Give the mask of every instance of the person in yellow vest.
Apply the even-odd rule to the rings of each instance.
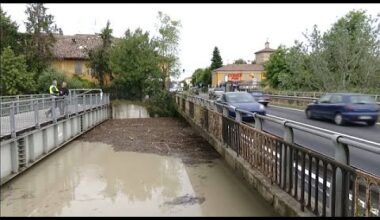
[[[57,80],[54,79],[52,83],[52,85],[50,85],[49,90],[49,95],[50,93],[52,100],[53,98],[55,99],[58,95],[59,97],[59,91],[57,87]],[[48,117],[51,113],[52,115],[52,111],[56,111],[55,110],[57,106],[57,102],[56,100],[54,108],[52,107],[51,106],[47,112],[45,112],[46,117]]]

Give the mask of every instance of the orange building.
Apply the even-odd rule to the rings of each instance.
[[[254,83],[259,83],[264,77],[264,68],[263,64],[268,60],[270,56],[275,50],[269,47],[269,42],[265,42],[265,48],[255,53],[256,58],[253,64],[228,64],[224,66],[217,69],[213,70],[212,75],[212,87],[215,87],[219,85],[228,81],[237,82],[244,84],[248,84],[252,85]]]

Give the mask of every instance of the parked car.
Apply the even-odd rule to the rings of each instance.
[[[379,107],[376,103],[374,99],[369,96],[364,94],[348,93],[331,93],[323,96],[319,99],[308,105],[305,111],[307,118],[317,118],[333,120],[337,125],[342,125],[348,122],[358,122],[356,121],[366,122],[370,126],[375,125],[379,116]]]
[[[250,94],[254,97],[256,101],[262,104],[266,107],[270,101],[270,99],[269,95],[265,94],[262,92],[251,92]]]
[[[225,92],[216,102],[223,103],[229,106],[229,116],[232,117],[236,117],[236,113],[235,112],[236,108],[237,108],[254,113],[259,113],[257,114],[265,115],[266,113],[264,105],[261,104],[256,101],[249,93],[245,92]],[[245,121],[253,121],[254,119],[252,115],[243,112],[242,116],[242,120]]]
[[[209,90],[209,99],[218,99],[224,92],[224,88],[217,88],[219,87],[212,89]]]

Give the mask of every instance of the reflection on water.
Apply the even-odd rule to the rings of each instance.
[[[148,216],[248,216],[266,216],[273,215],[273,210],[260,198],[248,190],[231,172],[221,160],[214,161],[212,165],[208,164],[193,166],[186,166],[177,158],[131,152],[114,152],[111,146],[101,143],[93,143],[75,141],[42,162],[1,188],[1,216],[8,216]],[[205,197],[201,203],[177,204],[173,205],[170,201],[175,201],[184,196]]]
[[[112,115],[113,119],[118,119],[137,118],[149,118],[149,115],[145,107],[137,105],[131,104],[121,104],[117,105],[113,105],[112,108]]]

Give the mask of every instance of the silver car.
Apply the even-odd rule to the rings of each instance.
[[[222,96],[222,95],[225,91],[224,92],[224,88],[215,88],[209,92],[209,99],[217,99]]]

